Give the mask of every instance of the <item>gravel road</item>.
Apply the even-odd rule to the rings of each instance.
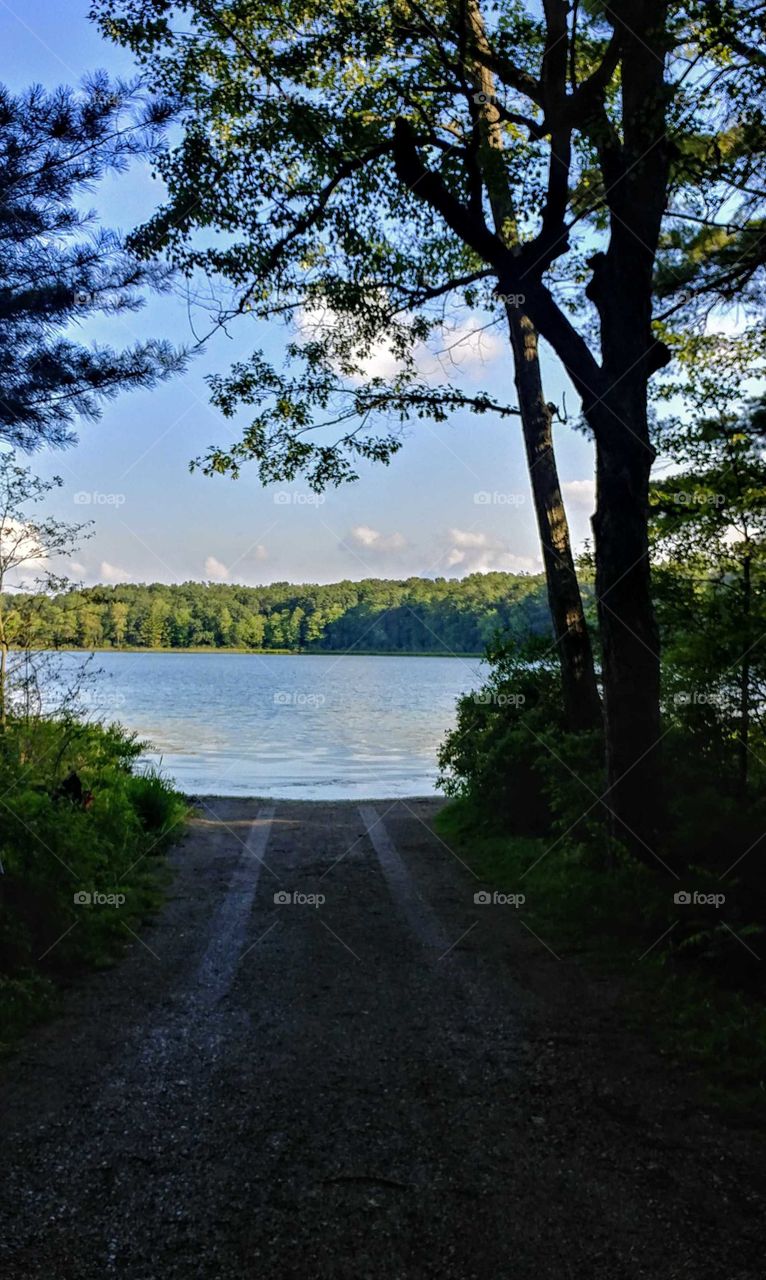
[[[2,1119],[0,1273],[5,1279],[258,1280],[543,1280],[763,1280],[762,1150],[755,1138],[695,1106],[677,1075],[622,1023],[613,983],[588,978],[571,958],[556,958],[525,922],[523,907],[473,902],[482,886],[430,829],[436,802],[310,803],[211,798],[201,800],[186,835],[170,857],[176,871],[168,902],[115,969],[89,977],[66,993],[62,1015],[29,1036],[1,1069]]]

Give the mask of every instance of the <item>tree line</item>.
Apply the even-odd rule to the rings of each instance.
[[[497,633],[521,639],[551,634],[543,576],[499,573],[474,574],[460,580],[411,578],[405,580],[369,579],[323,585],[280,582],[261,587],[205,583],[98,586],[72,589],[54,594],[12,593],[0,598],[0,609],[11,645],[15,634],[26,647],[99,649],[104,648],[220,648],[291,651],[355,651],[481,654]]]

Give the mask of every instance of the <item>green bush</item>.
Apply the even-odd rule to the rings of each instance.
[[[440,783],[448,796],[468,798],[481,827],[528,837],[569,830],[571,840],[591,839],[597,834],[596,845],[603,845],[604,811],[598,804],[590,808],[604,789],[601,734],[590,733],[574,734],[565,732],[558,661],[547,642],[535,641],[522,645],[498,643],[488,651],[489,670],[484,686],[458,699],[456,728],[448,734],[439,752]]]
[[[476,836],[544,838],[556,851],[566,877],[568,909],[573,909],[581,885],[591,901],[602,891],[615,916],[620,867],[632,874],[636,865],[608,829],[601,734],[565,732],[557,661],[546,645],[494,646],[484,686],[459,700],[456,727],[447,737],[440,753],[443,786],[448,796],[465,801]],[[669,699],[665,703],[666,734],[662,744],[665,824],[653,851],[658,859],[647,863],[658,891],[659,921],[673,926],[672,951],[679,965],[688,969],[701,962],[715,968],[724,982],[748,989],[758,978],[748,946],[761,956],[766,930],[766,861],[760,854],[766,823],[766,798],[755,766],[751,774],[751,792],[745,797],[737,792],[735,770],[723,767],[723,745],[704,750],[717,741],[708,724],[715,704]],[[674,887],[725,895],[725,926],[709,907],[672,912]]]
[[[157,771],[137,772],[137,761],[143,746],[118,726],[103,726],[56,718],[11,722],[0,738],[0,901],[0,1013],[3,1019],[3,1038],[15,1033],[51,1001],[56,982],[82,968],[109,963],[134,930],[160,900],[164,864],[156,857],[183,819],[186,804]]]

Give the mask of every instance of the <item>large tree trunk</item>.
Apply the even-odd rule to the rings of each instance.
[[[603,401],[586,414],[598,431],[597,468],[597,503],[593,522],[596,559],[596,587],[602,648],[606,753],[608,790],[605,796],[614,835],[645,860],[654,861],[654,847],[661,823],[660,768],[660,673],[659,638],[652,605],[648,532],[649,478],[654,455],[648,436],[645,388],[638,377],[635,397],[619,395],[619,387],[612,394],[620,414]]]
[[[607,251],[591,258],[593,275],[586,292],[596,306],[600,320],[602,361],[597,387],[583,377],[583,410],[595,434],[597,449],[596,582],[602,645],[608,792],[606,797],[616,834],[638,855],[653,863],[662,825],[659,637],[652,606],[648,536],[648,484],[654,456],[648,425],[648,387],[651,376],[667,363],[670,353],[652,332],[653,279],[656,249],[666,202],[670,155],[666,134],[667,87],[664,81],[664,59],[668,42],[666,0],[637,0],[627,8],[632,20],[621,24],[622,139],[606,126],[598,144],[610,213],[610,233]]]
[[[527,461],[542,552],[552,624],[561,662],[562,688],[567,726],[573,730],[591,729],[601,726],[601,708],[594,667],[592,649],[573,558],[568,524],[560,487],[552,437],[552,412],[544,397],[538,353],[538,336],[529,317],[509,302],[507,311]]]

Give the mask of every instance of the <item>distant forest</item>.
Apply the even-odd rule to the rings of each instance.
[[[4,597],[7,611],[33,612],[32,638],[36,648],[232,648],[253,650],[427,652],[480,653],[497,632],[522,636],[550,633],[550,623],[543,576],[502,573],[474,574],[459,580],[410,578],[405,580],[369,579],[324,585],[276,583],[261,587],[201,583],[97,586],[50,595]]]

